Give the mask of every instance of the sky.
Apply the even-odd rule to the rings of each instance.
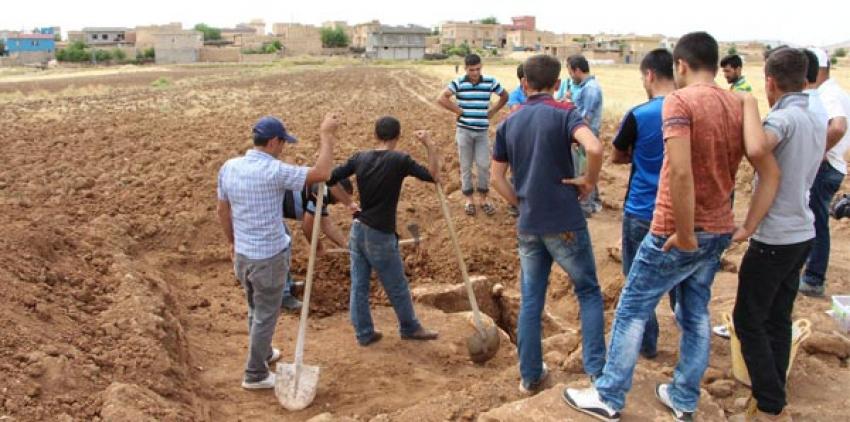
[[[763,1],[759,0],[718,1],[670,0],[630,1],[593,0],[589,1],[491,0],[464,1],[454,0],[429,0],[420,2],[331,0],[308,1],[240,0],[225,2],[182,2],[178,0],[148,0],[135,2],[90,0],[80,2],[64,0],[42,0],[29,7],[29,3],[5,1],[0,14],[0,29],[18,30],[44,26],[61,26],[64,32],[88,26],[128,26],[182,22],[185,28],[201,22],[220,27],[228,27],[257,18],[265,20],[269,32],[273,22],[295,22],[315,24],[331,20],[343,20],[352,25],[378,18],[382,23],[396,25],[412,23],[432,28],[444,20],[467,21],[493,16],[503,23],[509,23],[512,16],[536,15],[538,29],[569,33],[613,33],[662,34],[675,37],[694,30],[706,30],[722,41],[757,40],[782,41],[801,46],[815,45],[824,46],[850,40],[850,7],[846,1],[830,0],[808,0],[819,6],[810,12],[801,3],[784,0]],[[818,13],[816,18],[807,15]]]

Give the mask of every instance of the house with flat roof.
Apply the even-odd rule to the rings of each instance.
[[[426,28],[414,25],[402,26],[395,26],[381,25],[370,33],[367,41],[366,50],[366,55],[371,58],[388,59],[398,59],[402,60],[411,59],[421,59],[425,56],[426,42],[426,37],[430,35],[431,31]]]

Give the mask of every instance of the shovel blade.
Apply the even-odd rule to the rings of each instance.
[[[474,334],[467,338],[467,346],[470,358],[474,362],[479,364],[487,362],[495,356],[499,349],[500,343],[500,336],[498,330],[495,326],[485,327],[483,331],[475,330]]]
[[[298,379],[296,383],[296,364],[279,363],[277,367],[275,386],[275,394],[282,406],[288,410],[293,411],[301,410],[309,406],[315,398],[318,383],[320,368],[316,366],[301,365]]]

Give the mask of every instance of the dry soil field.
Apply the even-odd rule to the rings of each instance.
[[[70,420],[270,420],[444,421],[585,420],[559,402],[560,384],[587,383],[581,372],[577,306],[567,277],[559,271],[553,274],[544,329],[546,360],[552,370],[552,388],[529,400],[520,395],[514,347],[518,272],[514,223],[501,206],[496,216],[462,216],[452,118],[431,103],[453,72],[453,66],[368,67],[356,64],[292,64],[266,67],[182,67],[41,78],[17,74],[0,79],[0,284],[0,421]],[[244,296],[235,279],[215,214],[215,179],[220,164],[250,148],[250,125],[262,114],[280,115],[302,142],[284,153],[288,162],[309,163],[313,159],[321,116],[331,110],[343,110],[344,120],[335,157],[339,162],[358,149],[370,147],[373,121],[384,113],[399,116],[404,127],[401,148],[424,160],[424,150],[409,137],[414,129],[430,129],[440,146],[452,210],[471,273],[487,277],[476,286],[482,306],[506,332],[500,355],[481,367],[468,362],[463,340],[470,331],[464,300],[452,290],[460,278],[432,186],[412,181],[406,183],[399,210],[400,227],[417,221],[428,239],[418,250],[406,249],[405,260],[422,322],[442,332],[440,341],[413,344],[397,338],[393,313],[381,288],[373,287],[374,317],[386,339],[371,348],[358,348],[348,321],[348,259],[342,254],[319,260],[306,352],[307,362],[322,367],[318,396],[310,408],[293,414],[282,410],[271,391],[249,392],[239,388],[247,338]],[[825,314],[829,301],[800,297],[795,315],[813,320],[815,333],[798,356],[790,380],[791,411],[799,421],[846,420],[850,406],[850,341],[841,338]],[[601,187],[605,210],[589,221],[609,324],[622,282],[618,250],[621,210],[629,169],[605,163]],[[663,333],[659,355],[654,361],[640,360],[624,421],[666,420],[666,413],[653,398],[654,383],[668,378],[676,358],[678,333],[672,316],[662,304],[659,318]],[[729,342],[713,337],[711,359],[700,407],[700,419],[717,422],[738,409],[749,392],[730,377]],[[609,142],[615,128],[616,106],[642,100],[637,70],[617,67],[598,71],[604,87],[618,84],[626,94],[606,101],[614,107],[605,122],[602,140]],[[834,240],[828,294],[850,293],[850,224],[832,222]],[[733,247],[715,284],[712,321],[732,308],[742,245]],[[275,343],[291,362],[298,317],[286,314],[279,322]],[[296,230],[293,264],[298,279],[305,277],[307,244]],[[748,197],[750,171],[742,170],[736,211],[741,215]],[[344,211],[331,209],[334,220],[346,230],[350,223]],[[506,286],[500,297],[490,294],[493,282]],[[508,75],[512,65],[496,69]]]

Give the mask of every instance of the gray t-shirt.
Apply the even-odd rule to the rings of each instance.
[[[815,238],[814,216],[809,206],[809,192],[825,153],[827,118],[817,108],[811,107],[809,93],[790,93],[783,96],[773,107],[763,123],[764,129],[776,135],[778,142],[773,152],[781,171],[780,185],[775,199],[770,209],[753,236],[754,240],[773,245],[785,245],[803,242]]]

